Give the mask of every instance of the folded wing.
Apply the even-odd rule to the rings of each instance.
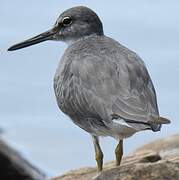
[[[90,108],[96,113],[103,119],[107,121],[111,118],[111,119],[123,118],[127,123],[144,124],[149,125],[155,131],[160,129],[161,124],[166,123],[170,121],[164,118],[160,118],[158,110],[155,90],[149,75],[145,66],[142,60],[135,53],[131,52],[124,53],[117,56],[118,58],[113,57],[113,58],[105,56],[104,57],[96,55],[97,56],[92,56],[88,55],[82,60],[74,60],[71,65],[71,69],[73,76],[73,80],[77,88],[81,91],[79,95],[78,99],[85,99],[85,102],[88,102]]]

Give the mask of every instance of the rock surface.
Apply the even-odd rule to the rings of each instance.
[[[0,139],[0,180],[45,180],[45,176],[43,173],[33,166],[26,160],[16,151],[10,147],[1,137]]]
[[[71,171],[59,177],[53,178],[53,180],[72,180],[76,179],[81,180],[92,180],[90,179],[97,180],[179,180],[179,134],[155,141],[144,146],[138,149],[132,154],[128,156],[123,158],[122,163],[120,167],[115,167],[113,162],[105,164],[104,171],[97,175],[96,168],[84,168],[77,170]]]

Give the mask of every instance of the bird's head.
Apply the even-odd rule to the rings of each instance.
[[[52,29],[49,30],[34,37],[17,44],[14,45],[9,48],[8,51],[11,51],[27,47],[47,40],[57,40],[67,42],[72,42],[84,37],[91,35],[103,35],[103,28],[102,23],[96,13],[90,9],[86,7],[82,6],[77,6],[79,7],[74,7],[67,10],[60,15],[52,28]]]

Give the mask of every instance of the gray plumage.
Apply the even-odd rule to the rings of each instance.
[[[156,93],[151,79],[144,63],[138,55],[114,40],[104,35],[102,23],[96,13],[86,7],[78,6],[67,10],[60,15],[52,29],[18,44],[13,46],[8,49],[10,51],[22,48],[48,40],[57,40],[67,42],[69,45],[61,59],[54,78],[54,88],[57,101],[59,108],[72,119],[73,122],[92,135],[95,149],[96,158],[98,166],[98,170],[102,171],[103,154],[98,141],[98,136],[112,136],[120,141],[115,151],[116,155],[116,165],[120,165],[121,160],[123,153],[123,139],[128,137],[139,131],[150,129],[154,131],[159,131],[162,125],[170,122],[168,119],[160,117],[157,105]]]
[[[69,46],[62,57],[54,79],[54,87],[57,100],[59,106],[62,111],[70,116],[73,121],[88,132],[93,134],[96,130],[100,132],[100,128],[104,128],[108,129],[108,127],[113,120],[113,118],[121,118],[127,121],[133,122],[131,125],[135,122],[142,122],[136,126],[144,125],[145,122],[145,128],[151,128],[156,131],[160,129],[160,125],[154,124],[147,124],[151,116],[159,116],[156,100],[155,90],[145,66],[141,59],[133,52],[121,45],[117,42],[105,36],[98,36],[94,35],[78,41]]]

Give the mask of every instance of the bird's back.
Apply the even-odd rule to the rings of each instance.
[[[98,118],[102,123],[107,124],[116,119],[121,118],[126,120],[134,126],[138,126],[149,125],[150,118],[159,117],[156,96],[152,82],[145,66],[143,62],[138,55],[112,39],[105,36],[92,36],[85,39],[79,40],[68,47],[61,60],[54,79],[54,87],[57,100],[59,106],[62,111],[67,114],[76,121],[80,121],[85,118]],[[160,123],[151,123],[150,127],[155,131],[160,129]],[[83,123],[82,121],[77,123]]]

